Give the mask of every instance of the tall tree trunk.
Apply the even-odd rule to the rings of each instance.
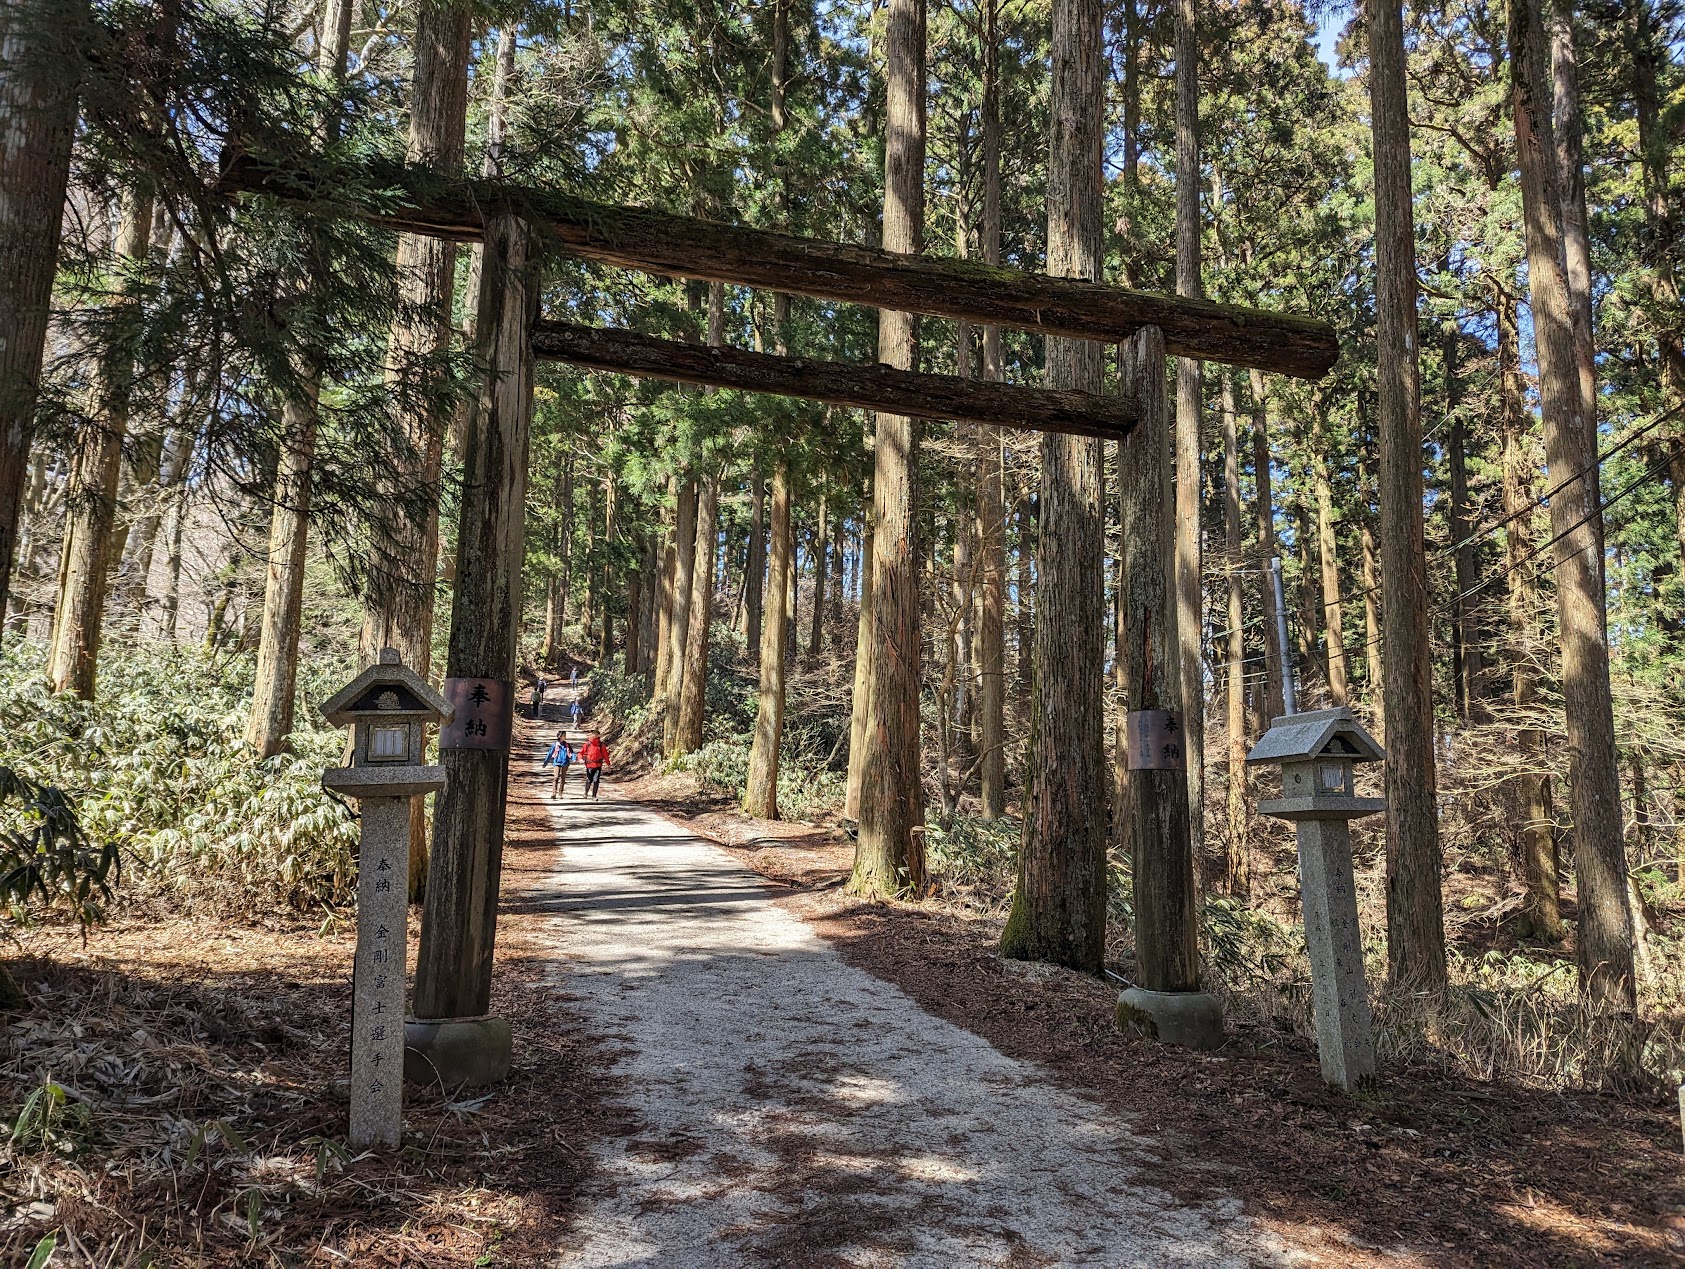
[[[8,599],[48,323],[74,135],[89,7],[87,0],[13,0],[0,9],[0,616],[5,612]]]
[[[1652,302],[1650,320],[1656,332],[1664,406],[1671,409],[1685,405],[1685,305],[1681,304],[1679,277],[1679,235],[1667,180],[1671,141],[1666,127],[1662,126],[1658,70],[1668,65],[1668,52],[1659,34],[1657,16],[1650,0],[1637,0],[1625,7],[1629,16],[1626,31],[1642,180],[1645,230],[1641,256],[1648,275]],[[1669,476],[1673,489],[1675,529],[1681,563],[1685,567],[1685,420],[1676,420]]]
[[[1549,519],[1556,542],[1555,563],[1575,866],[1579,901],[1578,955],[1583,987],[1594,997],[1628,1009],[1635,1005],[1633,922],[1629,901],[1609,676],[1601,561],[1602,515],[1590,477],[1598,463],[1593,438],[1585,428],[1573,330],[1572,297],[1565,266],[1547,98],[1545,34],[1537,0],[1512,0],[1509,24],[1511,90],[1520,164],[1531,304],[1537,342],[1547,467],[1552,484]]]
[[[1176,611],[1170,582],[1174,574],[1175,532],[1164,520],[1172,505],[1169,486],[1172,461],[1162,332],[1148,327],[1123,347],[1124,373],[1142,405],[1140,424],[1125,443],[1121,476],[1127,593],[1123,608],[1127,623],[1124,709],[1129,712],[1166,710],[1173,718],[1184,718],[1177,658]],[[1138,984],[1160,992],[1192,991],[1199,988],[1193,842],[1188,785],[1179,769],[1131,769],[1128,800],[1130,857],[1133,861]]]
[[[1470,530],[1467,467],[1467,426],[1461,407],[1460,357],[1462,334],[1456,322],[1447,323],[1444,339],[1444,373],[1446,381],[1449,428],[1447,446],[1450,492],[1449,524],[1452,541],[1456,595],[1451,619],[1453,667],[1459,716],[1467,723],[1473,716],[1478,689],[1480,651],[1472,613],[1473,601],[1469,594],[1475,583],[1474,547]]]
[[[815,573],[814,596],[808,645],[808,654],[811,659],[817,659],[821,651],[823,637],[829,557],[829,521],[828,498],[823,492],[819,500],[816,524],[816,538],[813,556]]]
[[[1596,377],[1588,214],[1586,204],[1577,53],[1575,41],[1573,0],[1544,0],[1549,4],[1548,25],[1550,76],[1553,91],[1551,128],[1561,220],[1566,281],[1568,286],[1581,419],[1594,454],[1597,446]],[[1590,490],[1593,499],[1601,504],[1600,471],[1594,465]]]
[[[1375,537],[1366,513],[1360,527],[1361,572],[1365,629],[1366,685],[1373,714],[1374,733],[1378,739],[1384,735],[1385,721],[1382,657],[1381,584]],[[1367,497],[1371,496],[1367,465],[1359,460],[1359,482]]]
[[[758,658],[763,617],[767,561],[766,512],[766,483],[758,465],[751,475],[751,520],[745,571],[745,647],[751,656]]]
[[[268,545],[264,604],[252,703],[244,738],[264,759],[282,750],[293,729],[298,651],[302,614],[311,491],[311,468],[314,456],[318,415],[319,373],[307,369],[301,391],[289,393],[283,405],[283,443],[278,465]]]
[[[1317,540],[1323,603],[1324,628],[1326,632],[1326,664],[1331,702],[1337,707],[1349,704],[1349,672],[1343,625],[1341,582],[1339,577],[1332,491],[1322,423],[1323,405],[1320,399],[1313,399],[1311,445],[1308,458],[1317,510]]]
[[[172,493],[166,537],[166,556],[164,570],[164,582],[160,598],[158,621],[161,639],[173,646],[177,642],[184,535],[188,512],[187,477],[191,469],[198,440],[197,431],[188,433]]]
[[[293,729],[299,640],[302,615],[322,371],[319,350],[308,347],[293,357],[295,383],[285,387],[282,408],[282,441],[278,459],[266,563],[264,605],[254,680],[253,700],[243,739],[265,759],[282,750]],[[329,0],[323,15],[324,38],[319,51],[318,71],[331,85],[342,85],[348,53],[351,0]],[[296,279],[299,305],[308,311],[318,280],[305,276]],[[418,798],[412,801],[412,836],[423,830]],[[337,133],[338,117],[329,117],[324,130]],[[412,863],[425,850],[411,841]]]
[[[1002,447],[1002,434],[999,428],[980,427],[975,434],[978,448],[977,494],[981,597],[978,626],[978,740],[980,751],[980,811],[985,819],[998,819],[1005,814],[1005,770],[1004,749],[1006,560]],[[999,265],[1001,247],[1001,162],[1002,140],[1000,112],[998,0],[984,0],[984,78],[981,128],[982,146],[983,211],[979,246],[986,263]],[[987,325],[982,328],[982,379],[996,383],[1003,378],[1003,358],[1000,326]]]
[[[1510,783],[1524,891],[1520,934],[1554,942],[1561,941],[1560,884],[1552,822],[1550,786],[1543,731],[1528,724],[1538,708],[1538,593],[1534,574],[1527,566],[1533,547],[1531,530],[1536,463],[1529,435],[1525,385],[1520,360],[1520,338],[1516,298],[1500,286],[1495,297],[1502,447],[1501,465],[1509,638],[1506,653],[1510,661],[1512,702],[1521,721],[1515,740],[1523,772]]]
[[[642,609],[645,602],[645,576],[641,568],[634,568],[632,575],[627,581],[627,611],[625,621],[623,669],[627,675],[634,673],[641,653],[640,640],[642,629]],[[643,553],[640,546],[638,553],[641,559]]]
[[[669,753],[675,755],[690,753],[701,746],[705,712],[711,616],[718,535],[719,473],[711,470],[700,480],[693,573],[693,588],[688,617],[688,633],[683,660],[684,670],[679,693],[679,715],[675,741]]]
[[[789,463],[782,456],[776,463],[773,476],[767,604],[760,648],[758,707],[744,803],[747,814],[764,819],[780,819],[777,795],[780,748],[782,739],[786,676],[784,628],[789,620],[785,606],[792,568],[793,538],[791,528]]]
[[[601,622],[597,652],[597,663],[606,668],[612,656],[614,640],[613,628],[614,606],[610,597],[618,593],[614,564],[619,533],[619,483],[615,474],[611,471],[605,473],[603,480],[604,533],[603,537],[604,547],[593,573],[593,585],[601,599]]]
[[[565,620],[569,583],[568,560],[573,522],[573,453],[565,452],[558,456],[558,466],[553,488],[553,506],[556,517],[553,545],[555,560],[546,577],[545,631],[539,659],[544,665],[557,666]]]
[[[512,706],[522,588],[525,496],[533,393],[529,330],[540,288],[527,275],[531,259],[527,226],[513,217],[499,216],[489,220],[476,332],[482,383],[480,401],[465,430],[463,485],[447,668],[450,677],[496,679],[506,681]],[[413,1010],[417,1019],[477,1018],[488,1013],[504,829],[509,754],[501,749],[441,748],[448,779],[438,799],[434,848],[415,972]]]
[[[1176,474],[1176,566],[1175,579],[1179,651],[1191,820],[1196,859],[1201,855],[1204,837],[1204,672],[1202,650],[1201,472],[1202,368],[1200,361],[1184,357],[1177,361]],[[1177,294],[1196,299],[1202,295],[1199,121],[1199,37],[1195,0],[1175,0],[1176,264]]]
[[[1417,990],[1440,992],[1447,982],[1433,745],[1434,731],[1423,520],[1422,443],[1419,417],[1415,253],[1410,174],[1411,159],[1401,7],[1399,0],[1366,0],[1371,52],[1371,122],[1375,155],[1381,572],[1386,587],[1382,618],[1386,750],[1387,900],[1389,969],[1393,983]]]
[[[1261,571],[1260,592],[1262,597],[1266,682],[1265,714],[1272,719],[1284,713],[1283,670],[1280,650],[1276,640],[1276,601],[1268,563],[1277,553],[1272,494],[1271,455],[1268,428],[1268,401],[1263,373],[1252,369],[1249,373],[1253,426],[1252,430],[1257,552]]]
[[[439,486],[444,435],[452,413],[444,357],[450,345],[456,257],[456,243],[437,237],[403,234],[397,243],[398,310],[389,335],[387,381],[394,397],[403,439],[387,457],[389,488],[382,517],[372,523],[367,592],[361,641],[364,661],[374,662],[383,646],[397,648],[405,664],[425,675],[430,671],[438,548]],[[472,11],[454,0],[422,0],[417,8],[407,158],[412,163],[454,175],[463,165]],[[417,841],[412,817],[411,874],[426,845]]]
[[[1242,540],[1239,478],[1240,468],[1238,426],[1232,376],[1225,371],[1220,384],[1224,445],[1224,512],[1227,584],[1227,786],[1228,833],[1226,842],[1225,889],[1231,896],[1246,897],[1251,889],[1247,844],[1247,746],[1244,665],[1244,610],[1241,568]]]
[[[456,257],[455,243],[437,237],[400,234],[396,248],[397,309],[388,338],[386,378],[402,435],[383,458],[384,513],[369,524],[370,545],[361,646],[364,663],[373,663],[385,647],[397,648],[404,663],[425,677],[431,674],[439,540],[439,504],[444,435],[452,414],[444,359],[450,345]],[[454,0],[420,0],[416,13],[407,160],[449,174],[463,166],[472,11]],[[412,799],[410,819],[410,884],[412,901],[424,892],[429,869],[425,799]]]
[[[846,818],[858,821],[865,750],[864,738],[867,721],[866,696],[871,683],[865,651],[872,636],[872,593],[871,572],[875,550],[872,502],[869,482],[862,501],[862,526],[858,623],[850,725],[850,746],[844,814]],[[875,430],[875,420],[869,420],[866,427]],[[789,549],[793,557],[793,540]]]
[[[851,889],[868,897],[919,892],[924,883],[923,814],[920,761],[919,667],[920,651],[916,484],[917,434],[915,419],[882,413],[877,418],[873,487],[875,519],[871,637],[860,655],[869,660],[859,804],[859,826]],[[889,250],[918,255],[923,247],[926,17],[924,0],[887,0],[885,191],[882,244]],[[879,361],[902,369],[918,368],[918,324],[912,315],[885,310],[879,317]]]
[[[1037,547],[1039,576],[1031,721],[1032,780],[1028,792],[1018,880],[1000,947],[1004,956],[1048,961],[1095,973],[1104,965],[1107,767],[1104,761],[1103,634],[1104,515],[1101,443],[1095,439],[1045,434],[1042,441],[1041,524]],[[1103,70],[1100,0],[1053,0],[1048,198],[1048,273],[1099,281],[1103,262],[1101,217]],[[1098,344],[1050,337],[1046,344],[1048,386],[1099,393],[1103,378],[1103,352]]]
[[[55,613],[48,676],[56,692],[70,691],[86,700],[93,697],[111,554],[117,546],[116,501],[132,398],[134,359],[129,337],[120,332],[115,345],[103,352],[90,392],[90,420],[79,430],[67,496],[58,603]],[[153,206],[151,193],[133,191],[125,197],[114,262],[120,290],[110,303],[115,310],[131,310],[139,303],[130,287],[148,262]]]
[[[688,646],[695,578],[698,517],[698,482],[694,479],[686,479],[680,490],[676,524],[678,537],[673,589],[674,590],[667,674],[663,681],[658,674],[658,696],[663,702],[663,751],[671,753],[677,743],[681,697],[686,670],[686,651]]]
[[[673,755],[688,753],[701,746],[704,719],[713,600],[718,547],[720,474],[716,468],[705,475],[699,487],[694,548],[691,563],[691,593],[678,692],[678,715],[674,738],[667,751]],[[714,281],[707,289],[707,342],[710,347],[723,347],[724,331],[723,284]]]

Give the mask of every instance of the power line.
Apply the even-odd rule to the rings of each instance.
[[[1488,538],[1515,520],[1545,505],[1550,498],[1586,475],[1660,425],[1685,410],[1685,401],[1660,412],[1602,453],[1590,464],[1565,479],[1525,505],[1499,519],[1471,533],[1459,541],[1433,552],[1432,559],[1448,559],[1465,546]],[[1380,583],[1345,593],[1334,602],[1342,606],[1368,595],[1382,587]],[[1241,624],[1240,628],[1243,632],[1263,623],[1267,619],[1261,616]],[[1451,602],[1455,603],[1476,593],[1494,578],[1454,598]],[[1233,627],[1212,633],[1212,641],[1225,637],[1232,631]],[[1322,607],[1331,606],[1325,601]]]

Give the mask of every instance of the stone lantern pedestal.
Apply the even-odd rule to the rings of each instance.
[[[1353,790],[1354,763],[1380,761],[1384,753],[1347,708],[1336,708],[1277,718],[1246,760],[1250,763],[1280,762],[1283,772],[1283,797],[1259,803],[1259,812],[1294,822],[1297,838],[1303,915],[1312,975],[1314,1017],[1323,1079],[1348,1090],[1373,1081],[1376,1068],[1360,928],[1358,922],[1349,820],[1384,811],[1384,800],[1356,797]]]
[[[380,659],[321,707],[328,722],[352,727],[349,765],[324,772],[323,787],[360,802],[357,944],[354,963],[349,1138],[352,1148],[399,1145],[401,1133],[408,900],[410,800],[445,786],[444,768],[424,765],[426,725],[450,720],[453,708],[400,660],[396,650],[384,649]]]

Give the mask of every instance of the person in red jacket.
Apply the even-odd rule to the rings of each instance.
[[[601,778],[604,768],[611,765],[608,751],[600,736],[600,732],[593,730],[578,754],[585,770],[585,786],[584,795],[588,795],[594,800],[598,798]]]

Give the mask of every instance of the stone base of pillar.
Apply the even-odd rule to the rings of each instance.
[[[1122,1030],[1167,1043],[1198,1050],[1216,1049],[1225,1042],[1221,1004],[1213,994],[1202,992],[1159,992],[1133,987],[1120,993],[1116,1014],[1118,1026]]]
[[[462,1019],[408,1019],[404,1028],[404,1080],[416,1085],[476,1086],[494,1083],[509,1075],[512,1052],[512,1034],[508,1021],[490,1016]]]

